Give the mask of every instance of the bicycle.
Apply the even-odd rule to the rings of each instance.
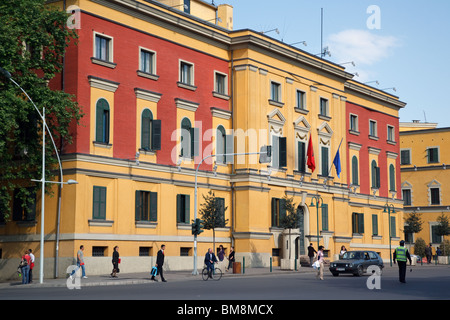
[[[202,278],[205,282],[206,281],[210,278],[211,278],[216,281],[220,280],[222,276],[222,272],[220,268],[216,267],[211,271],[213,272],[209,272],[207,267],[205,266],[202,271]]]

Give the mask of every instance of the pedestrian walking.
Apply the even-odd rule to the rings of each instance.
[[[82,245],[81,244],[80,248],[77,253],[77,268],[74,270],[72,272],[70,276],[71,280],[73,277],[73,276],[78,269],[81,268],[82,272],[82,278],[87,278],[85,271],[84,252],[84,246]]]
[[[113,271],[112,269],[111,277],[117,277],[117,273],[121,272],[120,271],[119,266],[120,261],[119,252],[119,247],[115,245],[112,257]]]
[[[399,281],[402,283],[406,283],[406,278],[407,258],[409,261],[411,265],[412,263],[411,258],[408,250],[404,246],[404,242],[402,239],[400,242],[400,246],[395,249],[393,255],[393,261],[395,265],[397,259],[399,270]]]
[[[317,253],[315,249],[314,250],[313,245],[311,242],[308,248],[308,256],[310,259],[310,266],[312,266],[314,257],[315,255],[315,253]]]
[[[233,264],[235,261],[235,254],[234,249],[232,246],[230,249],[230,252],[228,256],[229,263],[227,268],[226,269],[227,272],[231,267],[231,269],[233,268]]]
[[[431,262],[432,255],[432,251],[431,244],[430,244],[426,246],[425,251],[425,255],[427,260],[427,264],[430,264]]]
[[[324,248],[323,246],[319,246],[319,250],[317,254],[317,260],[319,263],[319,268],[318,268],[316,277],[320,279],[321,280],[323,280],[324,262],[325,263],[323,250]]]
[[[29,274],[29,283],[31,283],[33,279],[32,272],[34,267],[35,257],[33,253],[32,254],[32,249],[29,249],[28,252],[29,255],[31,260]]]
[[[156,265],[158,273],[160,276],[162,282],[167,282],[164,277],[163,274],[164,255],[165,245],[161,245],[161,249],[158,251],[157,256]],[[153,274],[151,280],[156,281],[158,281],[157,280]]]

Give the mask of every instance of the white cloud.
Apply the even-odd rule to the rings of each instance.
[[[398,45],[398,40],[392,36],[381,36],[365,30],[345,30],[338,33],[330,35],[329,40],[329,49],[334,60],[340,63],[350,61],[354,61],[356,65],[371,65],[389,56],[392,49]]]

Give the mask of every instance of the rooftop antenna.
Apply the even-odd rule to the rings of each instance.
[[[323,8],[321,8],[321,58],[325,57],[324,56],[323,45]]]
[[[423,109],[425,123],[427,123],[426,115],[424,110]]]

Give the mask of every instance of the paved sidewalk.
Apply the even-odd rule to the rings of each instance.
[[[87,279],[80,279],[80,286],[96,286],[119,285],[147,284],[156,282],[151,280],[151,276],[149,272],[142,272],[138,273],[120,273],[117,278],[113,278],[109,275],[88,275]],[[65,275],[57,279],[45,278],[42,284],[39,281],[39,275],[36,274],[31,284],[22,285],[20,276],[13,280],[0,283],[0,289],[15,287],[19,288],[48,287],[67,287],[68,283],[74,285],[75,285],[75,280],[70,281]],[[300,267],[298,271],[292,270],[282,270],[278,267],[273,267],[271,272],[270,268],[247,268],[239,274],[233,274],[231,270],[229,272],[223,271],[223,278],[257,276],[276,276],[281,274],[294,273],[315,273],[316,271],[310,267]],[[201,280],[201,269],[198,275],[193,275],[191,270],[189,271],[165,271],[164,273],[165,279],[169,282],[178,281]],[[160,281],[160,276],[155,277]]]

